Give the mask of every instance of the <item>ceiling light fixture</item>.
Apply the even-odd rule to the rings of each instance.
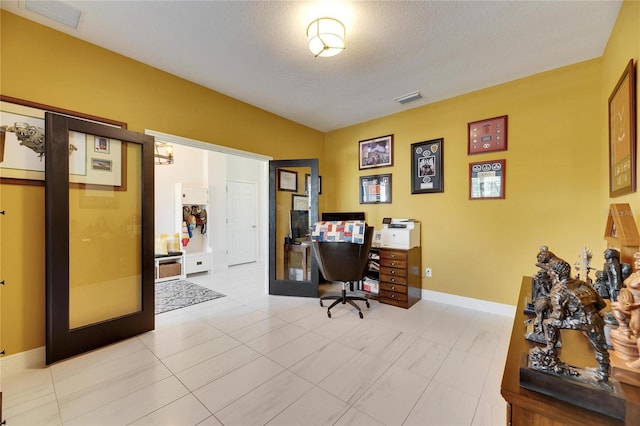
[[[422,94],[420,92],[416,91],[396,98],[394,100],[399,103],[401,104],[405,104],[422,98]]]
[[[155,142],[154,163],[157,165],[168,165],[174,163],[173,149],[172,145],[165,142]]]
[[[336,55],[345,49],[345,27],[339,20],[327,17],[323,17],[315,20],[310,23],[307,29],[308,47],[315,57],[328,57]]]

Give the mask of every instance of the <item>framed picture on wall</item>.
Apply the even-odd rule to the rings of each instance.
[[[359,168],[360,170],[380,167],[393,166],[393,135],[387,135],[371,139],[359,141]]]
[[[311,175],[309,174],[305,174],[305,192],[307,195],[310,194],[311,190]],[[322,194],[322,187],[321,183],[322,181],[321,176],[318,176],[318,194]]]
[[[444,192],[443,148],[443,138],[437,139],[411,144],[411,194],[428,193]]]
[[[5,183],[29,185],[44,185],[45,172],[44,150],[45,130],[44,117],[46,110],[77,118],[127,129],[126,123],[71,111],[7,96],[0,95],[0,182]],[[94,185],[98,189],[103,186],[117,190],[126,190],[126,152],[125,145],[119,141],[109,139],[99,136],[69,132],[69,181],[73,186]]]
[[[360,204],[372,204],[391,203],[392,197],[391,174],[378,174],[380,175],[360,176]]]
[[[505,186],[506,160],[501,159],[499,160],[493,160],[471,163],[469,165],[469,200],[484,199],[505,199]]]
[[[296,171],[291,171],[282,169],[278,169],[278,190],[283,191],[297,192],[297,177],[298,175]]]
[[[307,195],[299,194],[292,194],[292,210],[309,210],[310,208],[310,199]]]
[[[468,123],[468,155],[507,150],[507,144],[508,116],[505,115]]]
[[[635,71],[634,60],[631,58],[608,100],[609,132],[609,197],[615,197],[631,193],[636,191],[636,104]]]

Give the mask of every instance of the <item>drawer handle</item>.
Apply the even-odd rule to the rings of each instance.
[[[392,275],[395,275],[396,273],[395,269],[394,271],[393,269],[391,272]]]
[[[391,282],[395,282],[395,278],[393,278],[395,277],[391,278],[390,282],[391,280]]]
[[[392,255],[389,257],[394,258],[397,256],[395,254],[390,254]]]
[[[396,266],[395,262],[391,262],[391,266]]]
[[[395,294],[391,294],[391,296],[390,294],[391,298],[395,298]]]
[[[202,261],[198,261],[197,260],[196,265],[202,265]]]
[[[391,290],[395,290],[395,286],[391,286]]]

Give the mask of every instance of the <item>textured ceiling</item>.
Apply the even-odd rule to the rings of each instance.
[[[320,131],[328,131],[387,115],[559,67],[601,56],[620,8],[621,1],[405,1],[398,2],[162,1],[66,1],[82,11],[78,29],[70,28],[25,9],[23,1],[1,0],[1,8],[132,58]],[[306,27],[313,18],[327,15],[342,19],[347,29],[347,49],[336,57],[315,59],[306,47]],[[413,91],[420,91],[424,98],[403,106],[393,99]]]

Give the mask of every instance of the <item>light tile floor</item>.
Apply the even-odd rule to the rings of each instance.
[[[373,302],[362,320],[348,305],[335,307],[331,320],[316,299],[264,295],[263,264],[247,264],[210,274],[190,276],[188,280],[224,293],[227,297],[156,316],[156,330],[46,368],[30,369],[17,375],[3,372],[4,415],[8,425],[338,425],[505,425],[507,405],[498,393],[513,319],[423,300],[408,310]]]

